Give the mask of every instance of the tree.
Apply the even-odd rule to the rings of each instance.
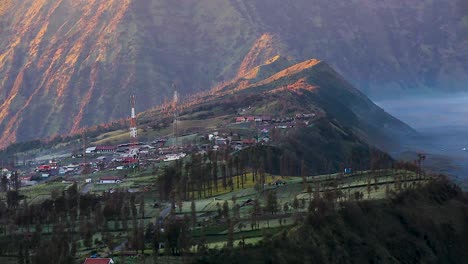
[[[114,247],[113,248],[114,242],[114,235],[110,232],[105,232],[102,237],[102,239],[104,243],[108,248],[112,255],[113,251]]]
[[[196,201],[192,200],[191,205],[191,217],[192,227],[195,227],[197,220],[196,207],[195,202]]]
[[[263,185],[261,184],[262,183],[256,182],[254,186],[254,190],[259,193],[261,193],[263,190]]]
[[[83,239],[84,246],[88,249],[92,247],[92,234],[90,230],[89,231],[89,228],[85,234],[84,241]]]
[[[237,189],[240,189],[240,178],[242,178],[242,176],[240,172],[241,162],[240,158],[238,157],[240,156],[235,156],[234,161],[234,163],[236,167],[236,179]]]
[[[19,178],[18,174],[15,170],[13,173],[12,171],[12,174],[10,178],[10,181],[12,185],[14,190],[17,191],[18,191],[21,186],[21,182]]]
[[[277,212],[278,208],[278,202],[276,194],[276,192],[269,192],[267,196],[266,203],[266,207],[267,211],[271,212],[271,214],[273,214]]]
[[[23,247],[23,243],[21,243],[19,244],[18,255],[18,264],[25,264],[25,259]]]
[[[299,202],[296,196],[293,201],[292,207],[296,210],[299,208]]]
[[[234,225],[231,219],[229,217],[227,220],[228,228],[227,242],[227,246],[230,250],[231,249],[233,248],[234,236]]]
[[[222,210],[223,217],[227,219],[228,217],[229,219],[229,206],[227,201],[224,201],[223,206],[223,212]]]
[[[214,158],[212,169],[212,174],[215,190],[218,191],[218,166],[217,157],[217,153],[215,153]]]
[[[308,185],[307,186],[307,192],[309,195],[309,201],[311,201],[312,187],[310,184]]]
[[[14,190],[11,190],[7,191],[7,202],[8,208],[13,209],[17,207],[19,203],[19,195],[18,191]]]
[[[251,225],[252,229],[257,226],[257,222],[258,218],[261,214],[262,210],[258,201],[259,200],[254,200],[253,203],[253,207],[251,213],[251,219],[252,217]]]
[[[144,219],[145,217],[145,204],[144,197],[141,197],[140,202],[139,210],[141,218]]]
[[[233,214],[234,218],[239,219],[240,219],[240,206],[239,204],[235,204],[233,207],[234,214],[233,212]]]
[[[228,171],[228,175],[229,181],[228,179],[228,184],[231,188],[231,191],[235,190],[234,189],[233,174],[234,162],[232,158],[229,158],[228,160],[227,167]]]
[[[1,191],[6,192],[8,189],[8,185],[9,181],[7,177],[5,176],[7,175],[3,175],[1,179],[0,185]]]
[[[246,227],[244,223],[240,222],[238,225],[238,228],[241,233],[242,231],[242,229]]]
[[[305,161],[303,160],[301,160],[301,172],[303,188],[305,188],[305,187],[307,183],[307,177],[309,173],[309,172],[305,164]]]
[[[223,187],[226,191],[227,185],[227,180],[226,165],[224,162],[221,166],[222,182]]]
[[[130,212],[129,207],[128,209],[127,203],[125,203],[122,208],[121,212],[122,228],[125,230],[129,229],[128,228],[128,220]]]
[[[77,245],[76,241],[73,241],[71,244],[70,255],[73,257],[75,257],[77,252]]]

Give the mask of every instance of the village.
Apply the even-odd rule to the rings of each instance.
[[[196,243],[203,243],[208,249],[232,245],[239,248],[247,243],[255,244],[262,240],[265,233],[273,233],[293,225],[305,216],[313,195],[338,202],[344,200],[381,199],[388,196],[391,190],[400,190],[414,184],[425,183],[427,179],[405,170],[355,171],[346,165],[343,170],[325,175],[312,176],[304,165],[299,165],[300,171],[295,170],[287,156],[272,152],[275,147],[279,150],[284,137],[297,131],[314,127],[323,114],[319,112],[297,113],[279,116],[250,114],[254,111],[250,108],[237,110],[237,115],[229,116],[216,126],[194,131],[183,127],[185,120],[179,120],[176,114],[171,124],[163,130],[166,134],[156,136],[147,141],[140,141],[135,112],[133,108],[129,132],[125,131],[120,142],[109,140],[98,143],[81,140],[82,145],[57,152],[50,151],[2,168],[1,181],[5,196],[0,196],[6,203],[13,203],[6,193],[18,191],[18,197],[31,206],[39,206],[76,189],[79,196],[88,199],[100,199],[103,205],[122,207],[114,204],[113,199],[129,199],[129,207],[139,208],[131,212],[135,221],[141,221],[140,226],[123,232],[120,225],[127,221],[127,216],[120,216],[119,210],[108,224],[94,228],[99,235],[79,240],[77,245],[81,258],[85,258],[85,264],[102,263],[113,263],[116,255],[121,262],[122,257],[141,258],[140,249],[147,249],[152,242],[131,234],[136,230],[147,236],[155,236],[154,230],[139,231],[145,226],[161,229],[161,235],[169,237],[173,234],[163,231],[170,225],[191,226],[189,233]],[[170,244],[161,239],[152,250],[156,255],[163,254],[178,255],[181,248],[171,246],[171,254],[166,249]],[[182,249],[186,252],[196,252],[196,247]],[[20,235],[25,230],[17,229],[9,231]],[[96,209],[94,219],[99,219],[100,209]]]
[[[312,113],[307,113],[283,118],[277,118],[269,116],[236,116],[229,125],[216,131],[209,131],[202,135],[197,134],[180,137],[165,137],[157,138],[150,142],[137,142],[114,145],[104,145],[88,146],[80,151],[75,151],[64,157],[63,156],[46,160],[33,160],[15,167],[7,166],[3,167],[1,176],[10,181],[12,176],[18,177],[22,186],[31,186],[43,182],[47,182],[58,178],[66,182],[75,182],[82,177],[76,176],[92,175],[83,179],[85,183],[109,184],[120,183],[124,180],[120,175],[126,175],[126,172],[149,168],[153,166],[160,166],[172,161],[182,159],[193,153],[205,155],[210,151],[216,151],[232,153],[258,144],[262,145],[271,144],[271,130],[283,130],[310,125],[316,114]],[[247,127],[244,133],[232,132],[232,128]],[[97,179],[94,175],[103,175]],[[182,138],[189,138],[188,141]]]

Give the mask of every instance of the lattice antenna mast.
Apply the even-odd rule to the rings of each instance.
[[[178,97],[178,93],[177,88],[175,84],[173,84],[174,93],[172,105],[174,117],[173,129],[174,139],[174,148],[178,147],[177,146],[178,128],[178,102],[179,98]]]
[[[131,108],[130,127],[130,128],[131,147],[134,148],[135,148],[138,142],[137,123],[136,113],[135,108],[136,102],[135,95],[132,95],[131,98]]]
[[[82,137],[83,151],[82,156],[83,164],[86,164],[86,151],[87,147],[86,136],[86,131],[84,128],[82,131]]]

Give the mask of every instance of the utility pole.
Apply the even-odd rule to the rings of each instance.
[[[178,102],[178,93],[177,88],[175,84],[173,84],[174,93],[172,105],[174,117],[173,129],[174,141],[174,149],[177,149],[178,143],[177,145],[178,129],[178,110],[177,106]]]
[[[417,159],[418,167],[418,178],[421,179],[423,174],[422,167],[422,162],[426,159],[426,155],[423,153],[418,153],[418,161]]]
[[[82,131],[83,150],[83,154],[82,152],[83,158],[83,174],[87,174],[87,170],[86,157],[86,150],[87,146],[86,137],[86,131],[84,128]]]

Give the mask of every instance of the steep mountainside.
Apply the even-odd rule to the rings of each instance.
[[[385,112],[373,103],[361,92],[352,86],[325,62],[314,59],[294,64],[290,61],[276,55],[260,66],[253,69],[244,75],[204,93],[198,94],[179,104],[177,108],[179,114],[177,125],[179,136],[183,135],[181,141],[187,140],[195,134],[206,135],[216,132],[232,136],[234,140],[256,138],[261,142],[268,136],[266,145],[274,148],[279,152],[278,156],[288,157],[287,162],[293,170],[301,167],[301,159],[313,174],[322,174],[340,170],[346,165],[357,169],[368,170],[372,158],[378,157],[380,163],[389,162],[391,158],[380,150],[389,151],[398,146],[398,136],[413,136],[417,134],[409,127]],[[173,104],[166,104],[141,114],[138,119],[140,126],[139,138],[143,141],[152,141],[156,138],[165,137],[173,137]],[[119,144],[128,141],[128,131],[123,130],[100,135],[89,141],[95,144]],[[254,121],[256,117],[260,119],[265,118],[270,121]],[[292,175],[296,175],[298,171],[291,171]],[[243,120],[239,117],[246,117],[247,121]]]
[[[314,59],[291,65],[290,61],[277,56],[260,66],[255,68],[243,76],[216,88],[209,92],[190,100],[181,107],[181,120],[213,119],[221,116],[225,120],[231,121],[239,114],[239,109],[248,109],[242,114],[256,116],[269,115],[279,118],[293,117],[298,114],[305,113],[315,113],[317,122],[309,127],[332,129],[327,131],[308,130],[307,128],[297,130],[288,137],[312,141],[316,139],[324,139],[339,135],[336,143],[340,144],[344,141],[350,140],[375,146],[388,150],[396,146],[399,138],[417,135],[414,131],[405,124],[391,116],[372,102],[361,92],[355,88],[325,62]],[[154,116],[164,116],[159,109],[143,113],[140,119],[142,123],[153,122]],[[320,145],[319,140],[309,145]],[[322,146],[315,151],[323,150],[327,146]],[[311,134],[303,134],[306,130]],[[306,148],[305,144],[299,148]]]
[[[398,138],[414,135],[414,131],[409,127],[387,113],[377,106],[361,92],[355,88],[326,63],[318,60],[309,60],[288,67],[257,82],[249,85],[242,85],[234,89],[241,94],[259,94],[271,96],[281,101],[290,99],[289,104],[285,104],[285,108],[293,106],[302,106],[306,112],[312,110],[325,113],[329,119],[335,120],[340,124],[349,128],[355,133],[369,143],[382,147],[391,147],[384,143],[396,142]]]
[[[300,61],[306,58],[316,57],[327,61],[352,83],[370,95],[405,93],[405,89],[463,90],[467,79],[468,43],[468,6],[464,0],[406,2],[394,0],[388,1],[292,1],[268,0],[252,1],[230,0],[171,1],[165,0],[93,0],[89,1],[55,0],[8,0],[0,2],[0,115],[1,147],[11,142],[78,130],[82,127],[128,116],[129,95],[135,92],[138,102],[138,111],[144,110],[164,101],[171,93],[171,84],[175,81],[183,94],[207,89],[218,82],[238,76],[244,76],[261,63],[277,54]]]

